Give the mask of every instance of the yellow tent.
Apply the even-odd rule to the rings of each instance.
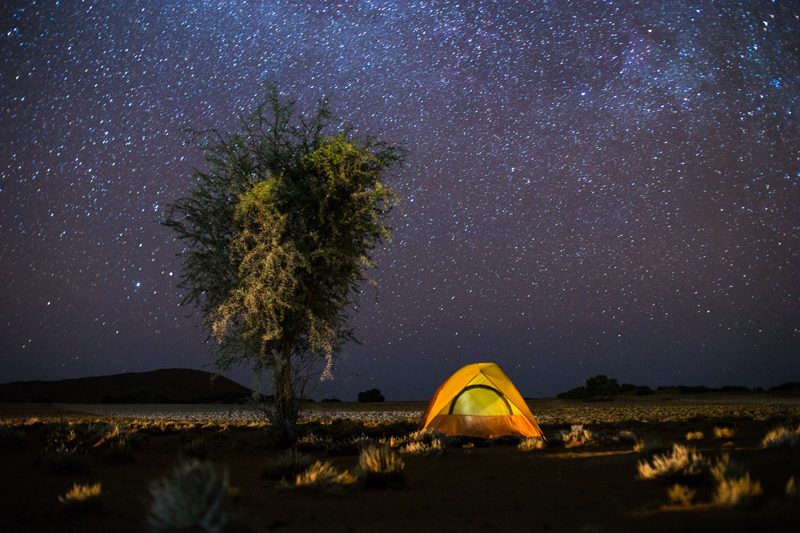
[[[457,371],[440,386],[434,394],[428,405],[421,424],[422,429],[430,428],[451,435],[472,436],[490,438],[507,435],[530,437],[544,437],[535,418],[522,397],[509,378],[496,363],[475,363],[466,366]]]

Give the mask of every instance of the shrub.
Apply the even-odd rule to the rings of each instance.
[[[667,491],[669,499],[672,504],[687,507],[691,506],[694,497],[697,491],[681,484],[673,484]]]
[[[572,425],[569,431],[565,431],[563,430],[559,432],[559,438],[564,447],[569,448],[583,446],[592,442],[593,440],[593,435],[591,431],[587,429],[585,429],[583,425]]]
[[[92,485],[74,483],[71,489],[64,495],[57,498],[67,509],[75,511],[89,510],[98,506],[101,501],[102,486],[99,482]]]
[[[705,437],[702,431],[691,431],[686,433],[685,438],[688,441],[701,440]]]
[[[517,445],[517,449],[521,451],[527,452],[531,451],[545,448],[545,441],[540,438],[525,438]]]
[[[763,438],[761,442],[761,447],[766,448],[796,448],[800,446],[800,427],[796,430],[792,430],[786,427],[778,427],[768,432]]]
[[[673,444],[671,453],[660,455],[654,455],[650,461],[640,461],[637,466],[639,477],[642,479],[653,479],[661,477],[690,477],[700,475],[706,467],[707,463],[701,454],[692,448],[688,448],[679,444]]]
[[[345,485],[351,485],[358,479],[347,470],[343,471],[337,470],[331,463],[318,461],[303,472],[297,475],[295,479],[295,487],[314,488],[332,490]]]
[[[717,440],[726,439],[732,439],[735,433],[733,429],[728,427],[720,427],[716,426],[713,428],[714,436]]]
[[[294,478],[311,464],[312,458],[296,450],[288,450],[266,463],[262,469],[261,474],[263,478],[277,481],[282,479],[289,480]]]
[[[715,488],[712,501],[717,505],[727,507],[745,507],[750,505],[764,493],[758,481],[752,481],[748,472],[744,471],[737,465],[730,463],[727,453],[711,467],[711,473],[715,483]]]
[[[368,487],[381,487],[398,486],[404,484],[403,472],[405,464],[400,455],[387,446],[383,445],[371,445],[362,449],[359,455],[359,469],[363,477],[364,484]]]
[[[223,531],[236,514],[232,501],[227,470],[220,471],[211,463],[191,459],[182,462],[174,469],[170,477],[166,477],[153,483],[149,489],[153,498],[148,515],[148,522],[155,531],[178,529],[199,528],[207,532],[218,532]]]

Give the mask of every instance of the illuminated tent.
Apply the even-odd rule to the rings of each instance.
[[[422,429],[430,428],[450,435],[470,436],[490,438],[508,435],[528,437],[544,437],[535,418],[522,397],[509,378],[496,363],[474,363],[461,368],[439,386],[431,399],[423,416],[421,425]]]

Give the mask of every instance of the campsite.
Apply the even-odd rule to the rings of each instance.
[[[302,410],[296,443],[288,448],[279,442],[263,412],[251,405],[1,404],[0,409],[0,467],[3,471],[1,531],[126,531],[169,530],[156,516],[169,516],[169,505],[181,501],[180,490],[196,490],[191,501],[214,508],[191,531],[795,531],[800,523],[794,480],[800,478],[800,399],[796,393],[706,394],[695,397],[666,393],[601,402],[557,399],[524,399],[495,365],[469,365],[444,382],[428,402],[306,404]],[[438,413],[477,418],[525,416],[529,409],[535,425],[523,425],[546,439],[521,435],[496,437],[450,436],[431,428],[419,430]],[[735,501],[722,502],[712,472],[724,463],[726,475],[760,488]],[[202,490],[163,482],[181,465],[204,465],[218,477],[204,478]],[[652,466],[679,447],[689,450],[689,464],[649,479],[640,465]],[[94,497],[67,497],[72,485],[99,486]],[[384,459],[378,468],[362,458],[370,453]]]

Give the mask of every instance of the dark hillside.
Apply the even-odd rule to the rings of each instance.
[[[251,395],[250,390],[227,378],[199,370],[185,369],[164,369],[139,373],[131,373],[53,381],[34,381],[0,384],[0,402],[107,403],[213,403],[241,401]]]

